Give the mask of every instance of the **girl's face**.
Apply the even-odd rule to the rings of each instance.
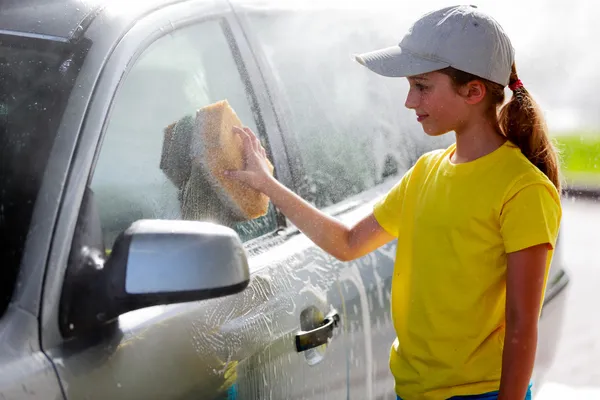
[[[406,99],[405,106],[410,109],[415,110],[417,115],[417,119],[421,124],[426,134],[433,136],[438,136],[459,129],[467,121],[470,110],[464,96],[462,96],[453,85],[450,77],[442,73],[436,72],[408,77],[410,88]]]

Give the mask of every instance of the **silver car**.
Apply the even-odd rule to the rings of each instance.
[[[0,6],[0,257],[0,399],[394,399],[388,356],[395,334],[390,318],[389,301],[395,242],[353,262],[341,263],[318,249],[271,206],[266,216],[242,224],[223,218],[218,199],[200,205],[204,221],[183,220],[180,188],[160,166],[167,127],[209,104],[226,98],[244,122],[260,135],[280,181],[325,211],[351,224],[369,212],[374,204],[424,152],[448,145],[451,138],[428,139],[403,106],[405,81],[380,78],[352,62],[350,55],[394,42],[398,27],[375,24],[374,14],[390,19],[385,9],[336,7],[323,1],[312,5],[281,1],[173,0],[122,1],[4,0]],[[567,281],[558,251],[553,265],[542,320],[561,323],[560,292]],[[540,377],[552,359],[557,331],[554,325],[541,333],[536,376]]]

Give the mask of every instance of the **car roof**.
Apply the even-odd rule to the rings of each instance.
[[[5,0],[0,3],[0,27],[2,27],[2,33],[22,34],[28,36],[46,37],[50,39],[64,41],[74,36],[79,26],[94,13],[98,6],[91,2],[83,0]]]
[[[113,15],[117,15],[124,10],[128,13],[142,15],[162,6],[179,2],[185,0],[1,0],[0,5],[0,33],[45,38],[60,41],[71,41],[77,39],[95,17],[101,13],[109,13]],[[224,0],[211,0],[215,1],[226,1]]]
[[[186,0],[1,0],[0,5],[0,34],[7,34],[37,37],[66,42],[76,40],[85,30],[98,14],[117,15],[124,11],[141,16],[162,6],[182,2]],[[238,10],[247,9],[277,11],[320,8],[334,8],[345,3],[340,0],[322,0],[318,1],[298,0],[203,0],[207,2],[222,3],[228,3]]]

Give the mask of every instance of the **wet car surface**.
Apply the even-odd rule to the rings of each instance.
[[[6,398],[139,399],[236,398],[394,398],[393,380],[388,367],[389,350],[395,335],[388,310],[395,242],[361,259],[343,264],[317,248],[272,207],[261,219],[228,225],[243,244],[244,259],[239,266],[241,280],[206,288],[225,269],[212,265],[195,290],[174,287],[166,277],[172,265],[149,263],[140,287],[164,284],[167,289],[135,294],[110,283],[127,276],[133,266],[116,249],[131,249],[120,235],[137,221],[182,220],[179,192],[159,167],[165,127],[207,104],[227,98],[244,122],[258,133],[272,160],[279,180],[322,209],[350,224],[370,212],[373,205],[424,152],[449,145],[451,138],[427,139],[403,105],[403,83],[385,81],[352,64],[348,55],[394,39],[391,32],[366,23],[372,16],[357,11],[307,7],[301,11],[283,6],[265,8],[255,3],[198,0],[136,2],[124,7],[117,3],[51,2],[43,6],[33,1],[4,3],[0,15],[3,95],[2,143],[8,143],[3,159],[2,228],[5,302],[0,324],[0,393]],[[558,250],[552,269],[546,299],[555,303],[568,279]],[[318,46],[302,41],[308,21],[315,25]],[[146,251],[172,252],[165,239]],[[542,347],[550,360],[555,340],[550,335]],[[198,233],[198,239],[214,239],[216,230]],[[324,28],[338,27],[336,36],[326,36]],[[543,354],[537,368],[543,376]],[[142,236],[131,233],[132,244]],[[215,217],[210,222],[224,224]]]

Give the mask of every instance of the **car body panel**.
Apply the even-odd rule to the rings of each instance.
[[[38,325],[36,317],[15,306],[10,306],[0,323],[0,398],[14,400],[26,399],[31,400],[53,399],[58,400],[64,397],[53,365],[39,346]]]

